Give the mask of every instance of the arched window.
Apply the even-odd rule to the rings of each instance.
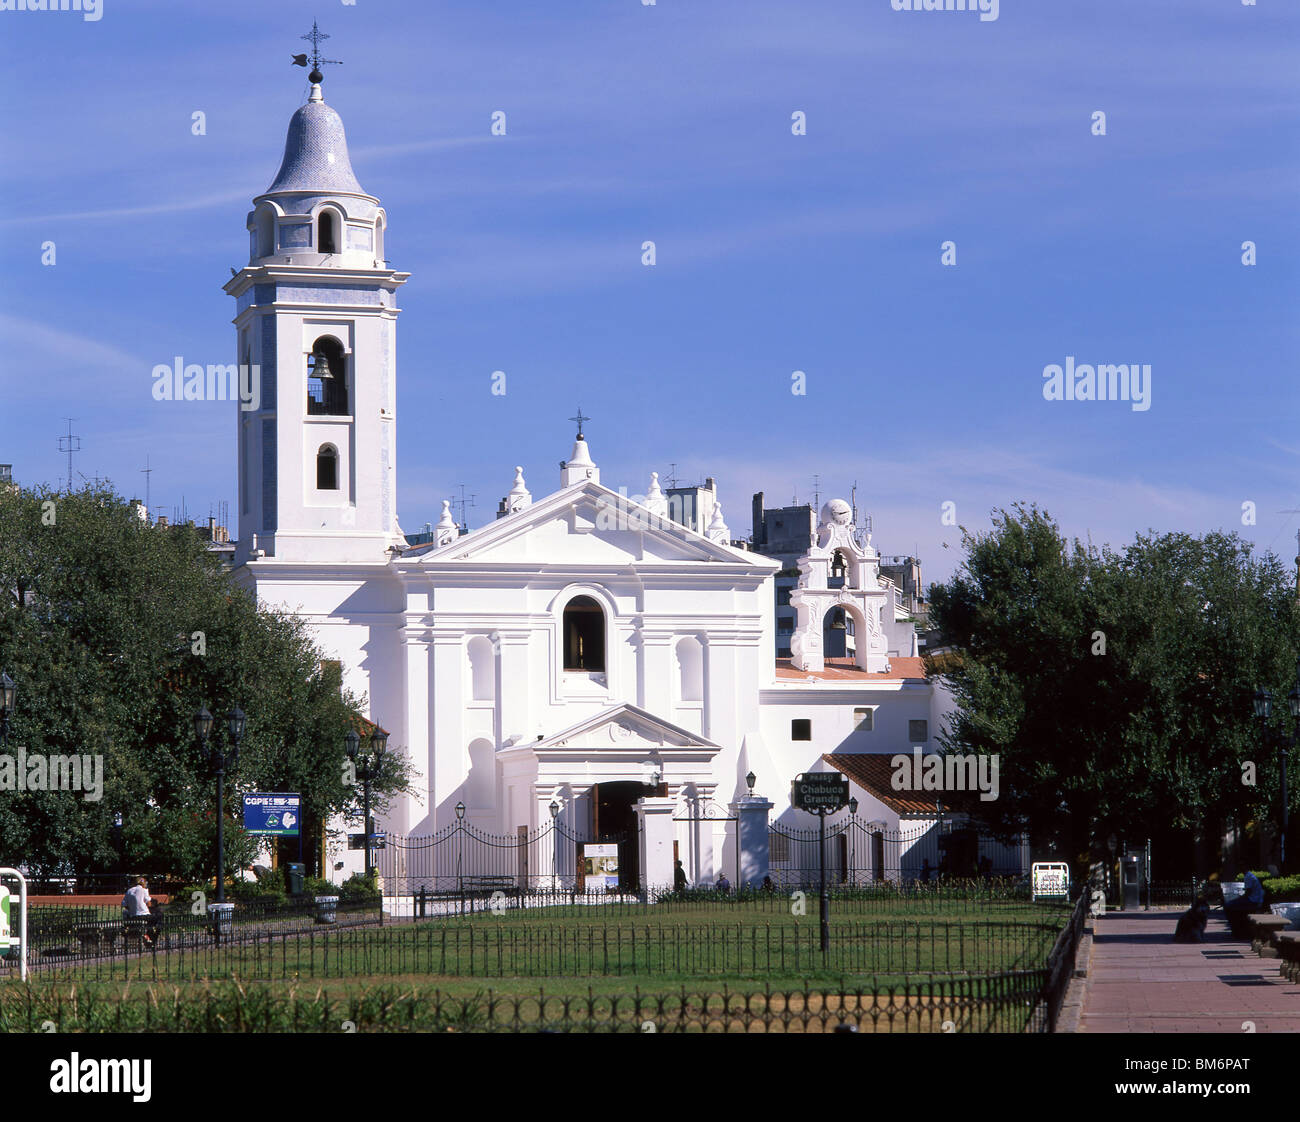
[[[338,340],[328,335],[316,340],[308,357],[307,412],[312,415],[348,415],[347,365],[344,350]]]
[[[563,669],[569,671],[605,672],[605,625],[604,614],[599,604],[589,596],[578,596],[568,602],[563,613]]]
[[[493,700],[496,692],[495,675],[495,659],[492,641],[484,636],[473,636],[467,645],[467,655],[469,660],[471,673],[471,698],[476,701]]]
[[[699,640],[693,637],[685,637],[678,641],[675,648],[678,672],[678,696],[682,702],[694,702],[701,701],[703,697],[703,649]]]
[[[333,445],[325,444],[318,450],[316,463],[317,485],[317,490],[337,490],[339,486],[338,481],[338,454],[336,449]]]
[[[841,588],[846,586],[849,582],[847,578],[848,564],[844,555],[840,550],[836,550],[831,558],[828,588]]]
[[[318,219],[318,226],[317,249],[319,253],[330,254],[338,252],[338,218],[334,211],[328,210],[322,210]]]
[[[376,259],[382,264],[384,261],[384,239],[385,225],[383,216],[381,214],[376,221],[376,229],[374,251]]]

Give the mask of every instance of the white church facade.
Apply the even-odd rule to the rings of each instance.
[[[645,888],[672,884],[677,859],[692,884],[713,884],[718,875],[755,884],[781,872],[784,848],[769,837],[769,820],[806,828],[816,821],[789,808],[790,781],[800,772],[836,768],[838,756],[934,750],[949,701],[940,684],[925,678],[912,627],[879,580],[879,556],[839,501],[828,503],[791,600],[799,614],[792,659],[775,660],[773,577],[781,564],[731,544],[720,503],[702,534],[671,520],[655,477],[641,506],[607,486],[581,429],[556,479],[502,464],[502,483],[514,477],[501,517],[464,535],[458,532],[446,503],[432,543],[411,547],[397,522],[397,295],[408,275],[385,264],[386,213],[353,174],[340,116],[323,101],[319,71],[313,71],[310,99],[291,119],[281,169],[248,216],[250,262],[224,286],[235,300],[238,361],[261,368],[260,408],[239,413],[237,575],[263,602],[301,614],[325,653],[414,768],[414,793],[395,800],[377,824],[389,837],[432,837],[450,829],[503,838],[538,837],[551,827],[571,839],[634,832],[635,880]],[[850,774],[864,836],[932,832],[941,815],[895,799],[875,772]],[[578,857],[561,844],[510,867],[520,882],[573,883]],[[852,615],[859,639],[854,660],[829,660],[821,652],[822,618],[833,607]],[[339,841],[328,855],[334,880],[361,870],[364,857]],[[856,861],[869,877],[885,875],[878,854]]]

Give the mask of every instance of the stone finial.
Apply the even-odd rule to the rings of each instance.
[[[441,516],[435,528],[435,545],[438,549],[448,544],[456,539],[458,535],[458,528],[452,516],[450,508],[450,500],[443,500]]]
[[[514,513],[530,506],[532,502],[532,497],[526,486],[522,466],[516,466],[514,483],[506,501],[507,513]]]
[[[707,540],[722,544],[728,544],[730,540],[730,532],[723,519],[722,507],[720,502],[715,502],[711,519],[706,532]]]
[[[567,487],[590,480],[599,483],[599,470],[591,457],[589,447],[585,437],[580,434],[576,439],[569,460],[562,462],[562,487]]]
[[[660,486],[658,472],[652,472],[649,487],[644,506],[656,517],[663,519],[668,517],[669,509],[668,500],[664,495]]]

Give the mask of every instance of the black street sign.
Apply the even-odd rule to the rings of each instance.
[[[792,804],[795,808],[815,813],[834,813],[848,804],[850,792],[848,779],[837,772],[805,773],[795,778],[792,785]]]

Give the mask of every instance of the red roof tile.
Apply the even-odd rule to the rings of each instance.
[[[925,680],[924,659],[920,657],[890,657],[890,671],[884,672],[869,672],[858,669],[851,658],[825,658],[825,669],[820,672],[803,671],[793,667],[792,659],[776,659],[776,676],[779,681],[806,681],[810,676],[818,681],[879,682]]]

